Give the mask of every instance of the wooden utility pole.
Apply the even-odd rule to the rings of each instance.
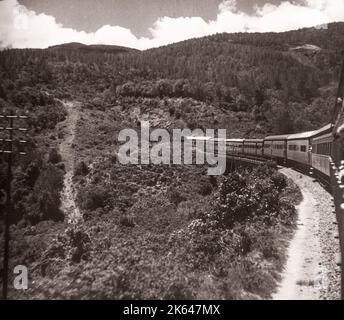
[[[3,219],[4,217],[4,246],[3,269],[3,280],[2,297],[5,301],[7,299],[8,291],[8,276],[9,254],[10,230],[10,218],[12,211],[11,193],[12,171],[13,154],[16,152],[21,155],[25,155],[26,153],[20,150],[16,151],[13,144],[14,140],[14,131],[25,132],[29,129],[20,127],[14,128],[14,121],[22,119],[26,120],[28,116],[19,116],[14,114],[13,110],[11,110],[9,115],[0,115],[0,134],[3,133],[4,137],[0,137],[0,154],[7,157],[7,170],[6,193],[5,209]],[[19,140],[19,144],[24,144],[27,142],[24,140]]]

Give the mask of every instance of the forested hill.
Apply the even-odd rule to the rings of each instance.
[[[139,50],[134,49],[120,46],[112,45],[87,45],[80,43],[74,42],[70,42],[72,43],[68,43],[54,46],[51,46],[47,49],[52,50],[73,50],[80,51],[85,53],[90,52],[95,52],[110,53],[114,54],[121,53],[138,52]]]
[[[159,101],[164,100],[170,112],[169,124],[181,119],[187,127],[201,126],[231,128],[231,136],[257,136],[272,133],[284,133],[317,128],[329,121],[330,114],[342,60],[342,52],[344,48],[344,23],[334,23],[325,28],[310,28],[290,32],[255,34],[249,33],[227,34],[219,34],[202,38],[189,40],[159,48],[141,51],[109,46],[85,46],[81,44],[67,44],[44,50],[26,49],[21,50],[15,49],[0,52],[0,73],[2,78],[0,90],[1,104],[11,103],[21,108],[34,109],[37,98],[29,98],[38,92],[48,92],[58,97],[73,97],[104,109],[121,104],[130,109],[133,105],[141,103],[144,98],[148,109],[159,109]],[[180,99],[184,100],[185,110],[180,108]],[[198,102],[203,108],[194,109]],[[179,104],[175,105],[177,99]]]

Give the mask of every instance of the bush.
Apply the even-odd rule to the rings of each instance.
[[[33,202],[33,210],[28,209],[29,219],[32,223],[37,223],[42,220],[51,220],[58,221],[63,220],[64,217],[62,212],[60,210],[60,192],[63,186],[63,172],[52,165],[48,165],[41,173],[35,184],[32,196],[30,197]]]
[[[85,176],[87,175],[89,171],[88,167],[85,163],[84,161],[80,161],[82,162],[78,162],[74,170],[74,176]]]
[[[60,154],[58,152],[56,148],[52,148],[51,150],[50,148],[49,155],[49,162],[55,164],[59,163],[60,161],[61,163],[62,158]]]
[[[271,180],[272,182],[276,187],[278,191],[278,192],[282,192],[287,186],[287,178],[283,175],[277,172],[271,176]]]
[[[78,263],[82,260],[87,260],[89,257],[91,249],[91,242],[90,238],[88,234],[82,227],[78,226],[68,227],[64,234],[58,235],[57,238],[52,241],[46,250],[43,254],[44,259],[67,259],[74,263]]]
[[[279,173],[271,166],[262,166],[252,170],[232,173],[227,177],[225,177],[219,188],[217,197],[218,201],[216,204],[215,213],[216,219],[228,227],[232,227],[234,223],[241,222],[252,218],[263,217],[267,223],[273,223],[273,221],[284,213],[284,206],[281,197],[281,192],[287,187],[287,179],[283,175]]]
[[[174,205],[178,206],[179,203],[186,200],[186,199],[179,191],[174,188],[170,188],[169,192],[169,196],[170,200]]]
[[[51,104],[43,106],[37,106],[33,116],[29,118],[28,122],[31,127],[35,128],[36,132],[40,132],[46,129],[54,129],[57,123],[65,120],[66,116],[66,111],[62,105],[57,103],[53,103],[55,104]]]
[[[77,228],[69,228],[66,233],[69,238],[69,244],[71,247],[71,261],[78,263],[82,260],[87,260],[91,249],[90,244],[91,246],[91,241],[88,234],[81,228],[79,227],[75,227]]]
[[[95,210],[99,208],[104,208],[107,200],[108,200],[109,196],[108,189],[107,191],[104,187],[98,186],[92,186],[78,193],[78,201],[79,203],[81,208],[87,210]]]
[[[176,111],[174,107],[172,105],[169,109],[169,113],[171,117],[172,116],[174,115]]]
[[[205,180],[202,180],[198,188],[198,190],[199,194],[203,196],[207,196],[211,194],[212,192],[212,186],[208,180],[204,179]]]
[[[127,214],[123,214],[120,218],[119,220],[119,224],[122,226],[127,227],[131,227],[135,226],[134,217],[131,215]]]

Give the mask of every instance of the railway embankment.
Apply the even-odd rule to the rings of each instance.
[[[282,279],[277,292],[272,298],[276,300],[286,300],[290,299],[299,300],[321,300],[340,299],[340,270],[336,263],[336,254],[340,252],[338,239],[334,238],[338,227],[334,224],[335,218],[331,205],[332,201],[331,195],[324,190],[321,186],[314,178],[307,176],[288,168],[283,168],[280,171],[297,184],[301,190],[303,197],[303,201],[297,206],[298,215],[297,229],[289,244],[287,261],[282,275]]]

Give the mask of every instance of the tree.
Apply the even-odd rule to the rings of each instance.
[[[257,106],[261,106],[264,102],[265,101],[265,97],[264,93],[262,89],[256,89],[255,92],[255,103]]]
[[[173,95],[172,94],[173,90],[172,85],[169,80],[164,79],[160,79],[156,84],[158,91],[159,95],[161,98],[165,96],[169,97]]]
[[[294,125],[293,120],[292,120],[288,110],[283,110],[277,117],[275,125],[275,130],[274,130],[276,134],[286,134],[293,133],[294,131]]]
[[[2,85],[0,83],[0,98],[5,99],[6,99],[6,93]]]

